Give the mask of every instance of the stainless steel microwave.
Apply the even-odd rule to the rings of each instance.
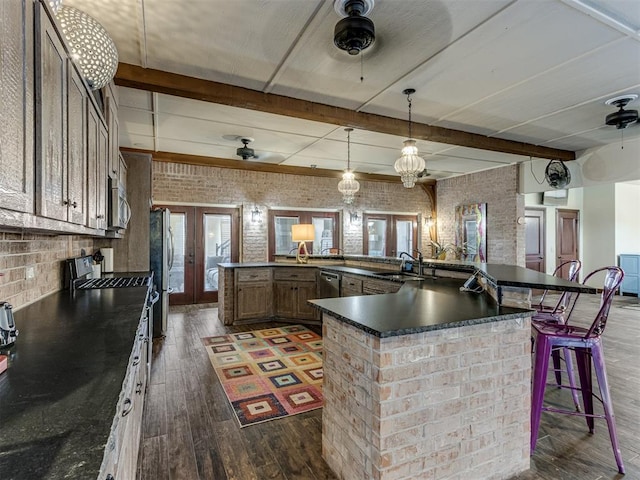
[[[125,186],[118,181],[118,179],[110,179],[109,212],[109,230],[121,230],[127,228],[131,215],[131,209],[127,201]]]

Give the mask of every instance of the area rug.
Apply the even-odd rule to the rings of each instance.
[[[302,325],[290,326],[202,338],[213,367],[233,408],[241,427],[247,426],[308,411],[323,407],[322,384],[323,378],[322,355],[322,337]]]

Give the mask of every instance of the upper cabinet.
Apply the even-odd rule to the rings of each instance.
[[[86,223],[86,169],[85,154],[87,92],[80,76],[68,57],[62,42],[43,5],[39,5],[37,20],[38,27],[36,56],[38,60],[36,72],[37,86],[36,146],[37,150],[36,164],[38,168],[36,174],[36,210],[39,215],[82,225]]]
[[[0,50],[2,57],[0,72],[0,145],[0,192],[2,192],[2,208],[12,211],[34,213],[34,171],[33,112],[34,106],[33,11],[31,2],[20,0],[1,0],[0,5]]]
[[[98,93],[91,91],[71,58],[67,44],[46,1],[1,0],[0,49],[1,54],[0,87],[0,189],[3,197],[0,206],[0,229],[7,228],[105,236],[108,226],[108,178],[116,179],[127,174],[125,169],[120,173],[118,144],[117,89],[111,84]]]

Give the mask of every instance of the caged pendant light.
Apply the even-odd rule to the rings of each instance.
[[[409,138],[404,141],[402,151],[401,157],[397,159],[394,165],[394,169],[400,174],[403,184],[405,188],[413,188],[418,177],[418,174],[424,171],[426,166],[425,160],[418,155],[418,150],[416,146],[416,141],[411,138],[412,134],[411,125],[411,109],[412,105],[411,100],[411,96],[416,90],[410,88],[402,91],[407,97],[408,104]]]
[[[343,201],[346,205],[350,205],[354,202],[355,194],[360,190],[360,185],[353,174],[350,169],[350,134],[353,130],[353,128],[345,128],[346,133],[347,131],[348,147],[347,168],[343,175],[341,180],[338,185],[338,190],[343,196]]]

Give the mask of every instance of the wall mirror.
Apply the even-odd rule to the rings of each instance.
[[[486,203],[473,203],[475,204],[460,205],[456,207],[455,218],[456,216],[456,238],[455,236],[456,249],[460,254],[460,259],[478,262],[487,262],[486,243]]]

